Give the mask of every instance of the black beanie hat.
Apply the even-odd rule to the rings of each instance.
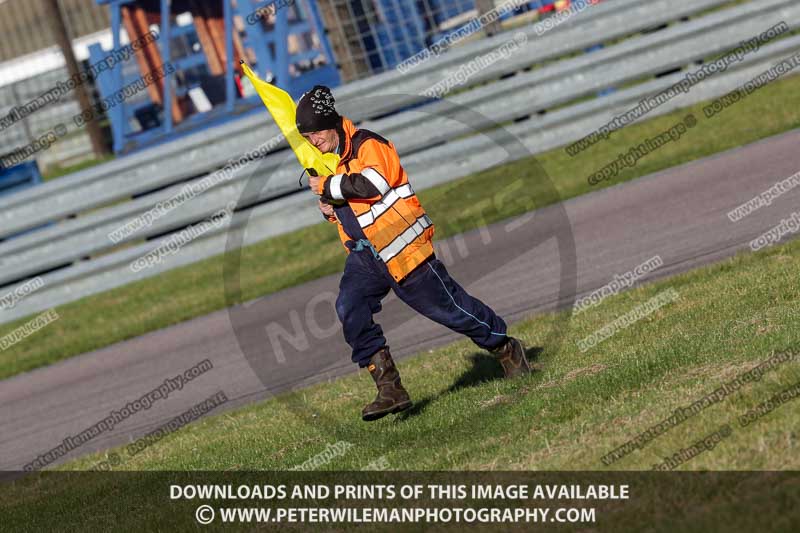
[[[304,94],[300,99],[297,106],[296,119],[296,124],[299,132],[304,133],[332,129],[338,126],[340,117],[335,108],[335,100],[329,88],[321,85],[315,85],[312,89]]]

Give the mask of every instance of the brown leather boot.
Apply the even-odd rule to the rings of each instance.
[[[526,357],[524,349],[520,341],[512,337],[508,337],[508,340],[504,344],[493,350],[491,352],[498,360],[501,364],[506,378],[511,378],[530,373],[531,369]]]
[[[391,413],[396,413],[412,407],[412,402],[407,392],[402,385],[400,376],[389,351],[388,347],[384,347],[372,356],[367,367],[375,382],[378,389],[376,399],[362,410],[362,418],[365,422],[379,419]]]

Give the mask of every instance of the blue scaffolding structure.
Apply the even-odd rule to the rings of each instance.
[[[316,84],[338,86],[341,80],[316,0],[96,0],[100,4],[107,4],[111,12],[113,50],[105,51],[98,43],[89,47],[91,64],[102,62],[112,51],[121,49],[122,13],[123,5],[149,9],[150,19],[159,21],[157,46],[164,65],[171,65],[175,71],[166,73],[162,85],[171,89],[160,92],[160,102],[154,102],[147,91],[142,91],[109,108],[106,113],[110,122],[115,153],[124,153],[169,140],[197,129],[217,125],[260,107],[256,94],[245,95],[246,86],[238,85],[234,45],[234,32],[247,53],[245,58],[265,80],[276,84],[296,98]],[[472,17],[452,25],[454,20],[476,10],[475,0],[345,0],[354,21],[359,41],[371,74],[389,70],[434,42],[469,25]],[[205,44],[201,46],[194,20],[180,24],[173,18],[202,1],[201,10],[213,6],[219,11],[221,1],[224,24],[224,75],[211,79]],[[142,70],[133,57],[98,74],[96,82],[101,98],[107,99],[143,77]],[[530,0],[511,12],[502,13],[501,21],[525,12],[551,10],[557,0]],[[200,85],[212,108],[201,112],[193,106],[192,91]],[[173,119],[173,107],[177,102],[192,109],[179,124]]]
[[[238,70],[233,56],[234,17],[238,15],[245,24],[244,32],[238,33],[254,69],[266,79],[278,85],[296,98],[316,84],[337,86],[340,80],[315,2],[311,0],[288,2],[284,0],[220,0],[223,6],[225,55],[224,82],[212,84],[218,89],[224,87],[222,98],[216,98],[210,111],[192,113],[179,124],[175,124],[171,113],[174,99],[182,99],[193,89],[210,80],[207,58],[199,43],[194,22],[182,25],[173,24],[174,12],[172,0],[155,0],[160,6],[160,21],[157,44],[164,65],[171,64],[174,70],[165,72],[163,83],[166,89],[162,93],[162,105],[157,107],[145,90],[106,110],[113,136],[114,153],[130,152],[139,148],[170,140],[199,128],[216,125],[258,108],[260,104],[256,94],[245,97],[237,83]],[[143,76],[131,53],[131,59],[117,63],[110,69],[99,73],[95,81],[102,99],[109,98]],[[113,50],[105,52],[99,43],[89,47],[91,65],[101,62],[114,50],[121,50],[122,6],[130,4],[137,4],[136,0],[96,0],[100,4],[108,4],[111,12]],[[289,39],[304,45],[304,49],[290,52]]]

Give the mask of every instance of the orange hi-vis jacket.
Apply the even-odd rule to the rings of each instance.
[[[338,129],[341,157],[335,174],[321,178],[318,192],[324,200],[333,202],[345,200],[352,210],[365,235],[387,267],[394,279],[399,282],[434,253],[432,242],[434,225],[420,204],[409,182],[393,143],[370,131],[358,128],[348,119],[342,116],[342,124]],[[344,230],[342,224],[337,221],[339,234],[343,243],[351,239]]]

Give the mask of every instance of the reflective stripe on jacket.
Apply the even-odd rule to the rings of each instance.
[[[342,147],[340,161],[335,174],[321,180],[319,193],[323,199],[335,202],[345,200],[353,212],[366,237],[373,245],[395,280],[399,282],[418,266],[433,254],[432,238],[434,233],[434,226],[417,199],[393,144],[379,135],[364,129],[357,129],[350,119],[342,117],[342,123],[337,129]],[[339,222],[338,229],[343,243],[351,239]]]

